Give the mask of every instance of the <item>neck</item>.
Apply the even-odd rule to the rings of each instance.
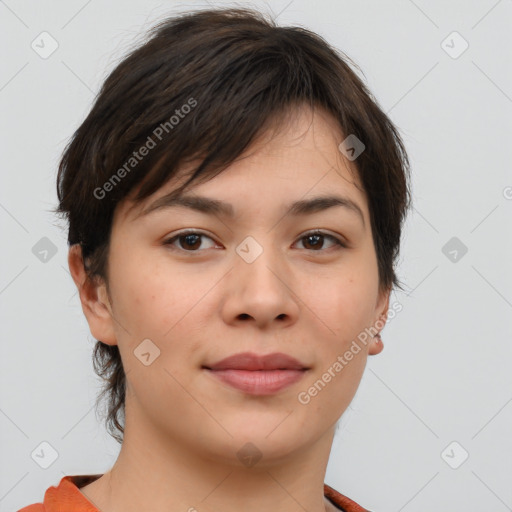
[[[138,429],[130,428],[127,420],[123,443],[118,459],[111,470],[98,480],[87,487],[85,494],[102,512],[139,512],[146,509],[155,512],[216,512],[220,510],[224,512],[260,512],[264,510],[277,510],[281,512],[322,512],[336,510],[324,496],[324,479],[334,433],[334,426],[312,444],[292,453],[286,453],[279,457],[264,456],[252,466],[242,464],[235,454],[237,450],[227,446],[224,457],[212,456],[179,442],[174,442],[139,423]]]

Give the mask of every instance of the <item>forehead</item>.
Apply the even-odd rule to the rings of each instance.
[[[338,147],[345,137],[338,123],[326,110],[317,107],[313,112],[306,104],[289,110],[268,126],[238,158],[212,179],[200,183],[196,182],[187,187],[184,195],[200,195],[204,193],[211,197],[229,197],[231,202],[238,202],[240,208],[254,197],[266,202],[271,200],[288,204],[294,199],[317,193],[339,191],[351,201],[359,205],[361,210],[366,210],[366,196],[362,188],[355,163],[344,157]],[[176,174],[154,193],[140,202],[134,202],[131,198],[118,205],[116,217],[134,221],[144,215],[158,199],[164,199],[184,184],[202,160],[198,159],[181,167]]]

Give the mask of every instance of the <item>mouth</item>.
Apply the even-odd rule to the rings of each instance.
[[[226,384],[247,394],[258,395],[271,395],[301,380],[309,368],[296,359],[283,353],[275,353],[261,356],[253,353],[239,353],[224,359],[212,365],[201,367],[215,378]]]
[[[258,395],[271,395],[299,381],[308,370],[238,370],[234,369],[222,370],[214,370],[203,368],[217,379],[247,394]]]

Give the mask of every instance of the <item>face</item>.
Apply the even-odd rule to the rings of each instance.
[[[263,137],[241,158],[210,181],[192,187],[185,195],[213,199],[229,205],[226,210],[202,211],[182,205],[155,203],[178,186],[171,181],[135,209],[130,202],[120,203],[114,215],[108,265],[110,297],[100,285],[96,305],[84,308],[93,336],[107,344],[118,344],[127,378],[127,433],[130,421],[165,442],[218,459],[237,461],[237,450],[251,441],[269,461],[314,443],[329,432],[350,403],[358,387],[369,354],[377,354],[383,346],[371,341],[359,342],[361,333],[386,317],[390,293],[379,294],[377,260],[373,243],[367,201],[351,164],[337,149],[344,137],[327,113],[303,108],[290,126],[272,137]],[[297,360],[305,370],[281,370],[272,377],[241,370],[218,372],[204,368],[243,351],[258,355],[283,353]],[[320,204],[319,208],[305,207],[313,198],[336,195],[354,206]],[[304,208],[290,209],[299,200]],[[223,380],[232,376],[236,386]],[[345,356],[352,346],[352,357]]]

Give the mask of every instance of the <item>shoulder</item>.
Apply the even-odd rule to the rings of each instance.
[[[35,503],[22,508],[17,511],[18,512],[46,512],[46,511],[43,504],[41,503]]]
[[[57,487],[53,486],[46,490],[44,499],[44,503],[34,503],[18,510],[17,512],[53,512],[61,509],[64,504],[70,512],[73,510],[82,512],[97,512],[97,509],[93,507],[79,491],[79,487],[97,479],[100,475],[86,475],[82,476],[66,476],[62,478]],[[324,483],[324,496],[340,510],[344,512],[370,512],[349,498],[340,493],[328,485]]]
[[[58,485],[49,487],[45,492],[43,502],[31,504],[20,509],[16,512],[59,512],[63,510],[67,512],[99,512],[86,498],[80,491],[79,488],[100,477],[102,475],[74,475],[72,476],[64,476],[60,481]]]
[[[324,483],[324,494],[326,498],[337,506],[341,511],[346,512],[370,512],[370,511],[362,507],[354,501],[335,490],[335,489]]]

